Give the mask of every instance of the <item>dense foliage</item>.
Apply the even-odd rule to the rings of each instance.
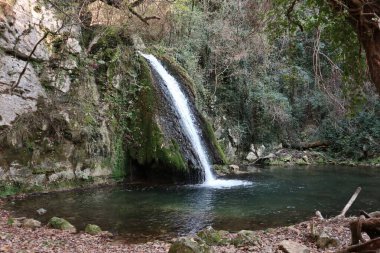
[[[203,101],[201,105],[204,111],[216,118],[226,116],[228,121],[227,126],[238,130],[243,141],[240,147],[244,149],[252,143],[298,143],[302,141],[326,140],[331,143],[329,148],[332,152],[346,157],[359,158],[363,156],[363,149],[371,156],[379,153],[379,113],[378,100],[368,78],[365,57],[353,28],[347,21],[347,13],[334,13],[325,1],[297,1],[293,4],[282,0],[253,2],[249,1],[230,2],[214,0],[200,3],[192,1],[182,0],[174,3],[168,19],[169,25],[168,35],[162,44],[189,72],[198,85],[198,91]]]
[[[119,22],[112,25],[118,27],[130,35],[137,33],[158,52],[171,56],[186,69],[195,82],[198,99],[198,107],[215,122],[214,127],[227,129],[227,133],[236,132],[240,140],[235,144],[240,151],[247,150],[250,144],[298,143],[321,140],[330,142],[329,149],[335,154],[356,158],[378,155],[379,149],[379,112],[378,99],[368,71],[368,48],[364,45],[363,34],[358,33],[359,26],[352,22],[359,19],[353,11],[353,1],[334,1],[343,7],[338,9],[331,1],[317,0],[288,1],[284,0],[236,1],[208,0],[201,1],[189,0],[179,0],[174,2],[164,1],[157,3],[146,1],[129,2],[125,1],[101,1],[130,14]],[[376,12],[377,5],[371,3],[371,8]],[[79,7],[89,3],[78,1]]]

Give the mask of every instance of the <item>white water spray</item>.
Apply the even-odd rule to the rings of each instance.
[[[224,180],[216,179],[212,173],[210,163],[209,165],[207,154],[203,146],[198,132],[194,122],[195,122],[194,117],[192,113],[188,104],[188,101],[184,93],[181,91],[179,83],[176,81],[174,77],[169,74],[160,62],[155,56],[148,54],[139,53],[148,60],[150,64],[157,72],[164,82],[169,92],[171,98],[173,102],[174,106],[178,113],[185,132],[189,138],[192,145],[197,155],[205,174],[205,180],[202,185],[204,186],[220,188],[227,187],[231,187],[241,185],[246,185],[251,184],[250,182],[237,180]]]

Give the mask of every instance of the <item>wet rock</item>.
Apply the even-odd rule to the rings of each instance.
[[[228,243],[229,239],[227,238],[228,232],[226,231],[217,231],[210,226],[206,228],[197,233],[198,237],[205,241],[206,244],[210,246],[217,245],[224,245]]]
[[[256,154],[259,156],[257,157],[262,157],[263,156],[266,149],[267,148],[263,145],[259,146],[261,147],[256,148]]]
[[[291,154],[285,154],[282,158],[281,156],[281,160],[285,162],[291,162],[293,157],[292,156]]]
[[[215,172],[218,176],[223,176],[230,173],[229,169],[227,165],[213,165],[213,168]]]
[[[231,240],[231,243],[237,247],[244,246],[253,246],[258,245],[260,244],[260,240],[255,234],[253,231],[245,230],[240,230],[242,231],[238,232],[236,237]]]
[[[310,253],[311,251],[305,246],[299,243],[289,240],[284,240],[279,244],[279,248],[282,252],[289,253]]]
[[[172,244],[169,250],[169,253],[214,253],[214,252],[213,248],[209,246],[203,241],[199,238],[195,237],[196,238],[187,237],[184,237],[180,238]]]
[[[323,229],[320,233],[317,238],[317,240],[316,244],[318,248],[325,249],[330,247],[334,247],[338,246],[339,242],[336,238],[331,237],[326,230],[327,229]]]
[[[99,226],[92,224],[88,224],[85,228],[85,233],[87,233],[91,235],[96,235],[102,232],[101,228]]]
[[[234,173],[238,173],[240,168],[238,167],[240,166],[232,164],[228,166],[230,167],[229,168],[230,172]]]
[[[308,164],[304,159],[300,158],[295,160],[295,164],[300,165],[307,165]]]
[[[138,50],[142,50],[146,49],[146,47],[143,41],[140,36],[136,35],[138,34],[134,34],[131,36],[133,43],[134,47]]]
[[[39,208],[39,209],[35,211],[40,215],[42,215],[46,213],[47,211],[47,210],[43,208]]]
[[[228,136],[233,146],[236,147],[240,145],[240,134],[238,130],[229,128],[228,131]]]
[[[269,154],[263,157],[263,159],[271,159],[276,158],[276,155],[272,153],[269,153]]]
[[[258,158],[254,152],[249,152],[247,156],[246,155],[246,160],[250,161],[251,162],[252,162],[258,159]]]
[[[310,164],[309,159],[307,155],[305,155],[301,158],[308,164]]]
[[[71,233],[76,233],[76,228],[70,223],[64,219],[62,218],[56,217],[52,217],[49,221],[48,226],[53,228],[67,231]]]
[[[38,221],[34,219],[26,219],[22,221],[22,227],[31,228],[36,228],[41,227],[41,222]]]
[[[237,148],[234,147],[231,142],[228,142],[226,146],[226,150],[225,152],[228,159],[228,160],[233,161],[236,157]]]

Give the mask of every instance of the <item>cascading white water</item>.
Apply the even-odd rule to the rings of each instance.
[[[174,106],[178,113],[185,132],[189,138],[192,145],[197,155],[205,174],[205,180],[203,184],[204,186],[217,187],[229,187],[241,185],[246,185],[251,183],[249,182],[237,180],[224,180],[216,179],[213,174],[208,159],[206,151],[203,146],[200,137],[199,133],[194,122],[194,117],[192,113],[188,104],[188,101],[185,95],[181,90],[179,84],[174,77],[169,74],[160,62],[155,56],[148,54],[139,53],[148,60],[152,68],[157,72],[164,82],[167,88],[174,105]]]

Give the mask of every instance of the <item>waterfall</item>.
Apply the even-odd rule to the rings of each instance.
[[[147,59],[153,69],[157,72],[164,82],[169,93],[173,104],[179,116],[183,130],[188,137],[200,163],[204,172],[205,180],[203,184],[204,186],[219,187],[230,187],[238,185],[245,185],[250,184],[249,182],[237,180],[224,180],[216,179],[213,175],[206,151],[201,140],[200,135],[195,123],[195,119],[188,102],[188,99],[182,91],[179,84],[173,76],[168,73],[168,72],[156,57],[150,54],[144,54],[140,52],[143,57]]]

